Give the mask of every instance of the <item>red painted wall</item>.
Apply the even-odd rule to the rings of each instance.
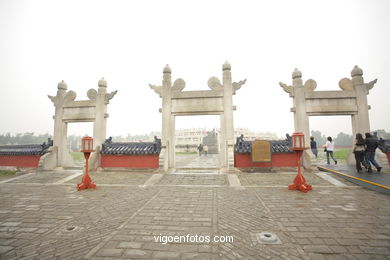
[[[159,155],[102,155],[101,158],[101,167],[104,168],[158,168],[159,166]]]
[[[235,154],[234,157],[234,166],[237,168],[262,168],[267,167],[265,168],[274,167],[295,167],[297,164],[296,156],[295,153],[279,153],[277,154],[272,154],[271,157],[271,162],[252,162],[251,155],[249,154]]]
[[[40,155],[0,155],[0,166],[11,166],[20,167],[33,168],[37,168],[39,163]]]
[[[390,167],[390,152],[386,152],[385,154],[386,154],[388,160],[388,164]]]

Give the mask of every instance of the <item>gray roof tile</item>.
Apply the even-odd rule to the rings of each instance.
[[[122,155],[146,155],[159,154],[161,150],[161,140],[156,138],[154,142],[113,142],[111,137],[106,140],[102,146],[101,154],[106,155],[117,155],[115,154]]]

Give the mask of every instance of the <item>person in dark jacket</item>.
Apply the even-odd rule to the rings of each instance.
[[[310,137],[310,145],[312,153],[315,155],[315,156],[317,160],[318,153],[317,144],[315,140],[314,141],[314,137]]]
[[[204,145],[200,144],[199,145],[197,148],[199,152],[199,155],[200,157],[203,152],[203,146]]]
[[[365,141],[361,133],[357,133],[356,136],[356,141],[354,147],[353,152],[355,156],[356,166],[357,172],[361,172],[362,170],[362,165],[367,169],[368,169],[365,158],[365,148],[366,150]]]
[[[369,133],[365,133],[366,139],[365,138],[366,152],[366,159],[368,168],[368,172],[372,172],[371,164],[373,164],[376,168],[378,172],[380,172],[382,168],[376,161],[375,158],[375,153],[376,149],[378,146],[378,139],[373,136]]]

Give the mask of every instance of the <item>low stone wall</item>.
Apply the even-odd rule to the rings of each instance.
[[[295,153],[273,153],[271,156],[271,162],[253,162],[251,158],[251,154],[237,154],[237,152],[234,156],[234,166],[237,168],[262,168],[285,167],[296,167],[297,163],[296,157]]]
[[[150,169],[157,169],[159,166],[159,155],[155,154],[149,155],[106,155],[102,154],[101,157],[101,167],[104,168],[127,168]]]
[[[39,155],[0,155],[0,166],[12,166],[20,168],[37,168],[39,163],[39,161],[41,156]]]

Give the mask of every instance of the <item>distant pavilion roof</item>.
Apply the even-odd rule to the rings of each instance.
[[[48,152],[49,147],[53,145],[53,143],[51,139],[49,139],[47,144],[45,141],[43,144],[33,144],[13,145],[1,145],[0,148],[0,155],[42,155]]]
[[[106,155],[148,155],[159,154],[161,150],[161,139],[155,138],[154,142],[112,142],[112,137],[106,139],[102,146],[101,154]]]

